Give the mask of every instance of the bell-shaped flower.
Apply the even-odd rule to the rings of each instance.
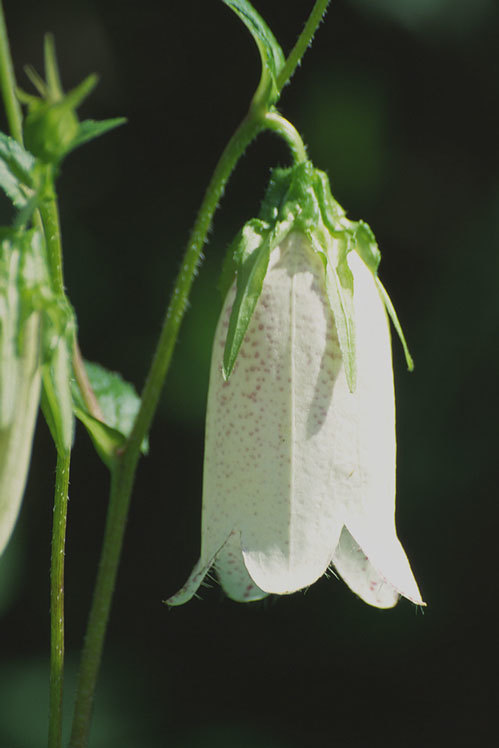
[[[324,254],[317,250],[317,223],[312,232],[295,218],[281,221],[268,244],[260,290],[255,278],[259,261],[251,244],[261,245],[255,223],[246,232],[247,257],[239,263],[238,282],[229,290],[217,328],[213,346],[206,424],[201,556],[185,586],[167,602],[178,606],[193,597],[212,565],[227,596],[241,602],[260,599],[269,593],[287,594],[309,586],[330,569],[335,570],[355,593],[371,605],[382,608],[394,606],[400,594],[417,604],[424,604],[395,528],[395,413],[390,334],[385,304],[376,276],[354,246],[339,259],[337,243],[343,239],[340,229],[329,235],[331,242]],[[354,351],[345,351],[354,341]]]

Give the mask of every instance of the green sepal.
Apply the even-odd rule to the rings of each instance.
[[[92,389],[102,413],[103,421],[99,420],[89,412],[75,379],[72,383],[73,410],[78,419],[83,423],[99,455],[106,466],[111,469],[117,452],[124,446],[126,439],[130,434],[141,402],[133,385],[125,381],[119,373],[110,371],[96,363],[85,361],[85,368]],[[148,440],[144,439],[140,449],[144,455],[148,453]]]
[[[0,132],[0,186],[11,200],[16,208],[23,208],[29,199],[34,182],[34,174],[36,162],[34,156],[20,145],[12,138]]]
[[[239,233],[227,255],[229,261],[225,263],[225,277],[229,274],[230,259],[237,276],[237,283],[236,294],[232,308],[224,351],[223,366],[223,376],[227,380],[232,372],[236,359],[257,302],[261,293],[263,282],[267,269],[270,252],[269,233],[269,226],[256,218],[248,222]]]
[[[286,169],[274,169],[262,207],[261,216],[268,222],[285,220],[288,216],[293,216],[292,230],[300,231],[307,237],[313,249],[320,255],[324,265],[326,291],[336,327],[349,390],[354,391],[356,382],[355,347],[355,329],[353,303],[353,277],[347,262],[347,256],[354,246],[354,229],[344,226],[344,211],[332,196],[327,175],[316,169],[310,161],[305,161]]]
[[[226,380],[230,377],[255,308],[261,294],[271,251],[284,240],[290,230],[292,223],[292,218],[288,217],[287,221],[277,222],[271,230],[266,223],[257,219],[250,220],[243,228],[239,236],[239,242],[234,249],[234,261],[237,279],[236,294],[232,308],[224,351],[222,373]]]
[[[357,222],[350,222],[353,227],[355,248],[357,252],[374,275],[377,275],[377,273],[381,258],[381,254],[375,237],[370,227],[363,221]]]
[[[63,335],[58,341],[49,360],[42,365],[42,403],[43,411],[59,454],[63,455],[70,451],[72,447],[74,432],[74,422],[71,391],[71,362],[69,341]]]
[[[226,253],[218,286],[224,300],[232,284],[237,273],[238,267],[245,258],[262,244],[270,229],[268,224],[258,219],[250,219],[242,228],[231,243]]]
[[[414,362],[409,350],[403,331],[394,307],[388,294],[378,277],[376,275],[376,283],[387,312],[396,331],[402,345],[408,369],[411,373],[414,369]]]
[[[118,117],[99,121],[89,120],[85,120],[79,124],[78,131],[67,152],[67,153],[89,142],[126,123],[128,121],[123,117]]]
[[[270,29],[248,0],[222,0],[226,5],[232,9],[249,30],[258,48],[262,68],[260,82],[253,98],[253,105],[262,106],[266,109],[276,103],[280,94],[277,84],[277,77],[283,66],[285,61],[283,50]]]
[[[306,234],[313,247],[323,261],[325,272],[325,281],[326,291],[337,333],[347,382],[350,392],[354,392],[356,385],[356,349],[355,322],[353,296],[354,290],[354,280],[347,261],[348,249],[348,238],[340,234],[335,236],[321,234],[307,230]]]
[[[388,314],[401,340],[409,370],[414,366],[398,319],[390,300],[377,275],[380,259],[380,252],[372,230],[364,221],[350,221],[341,206],[332,196],[327,175],[316,169],[310,161],[304,161],[286,169],[274,168],[258,219],[248,222],[236,238],[232,250],[224,268],[224,288],[235,269],[237,276],[237,291],[231,315],[224,355],[223,374],[227,378],[232,370],[262,289],[271,251],[281,242],[290,231],[298,231],[305,235],[313,250],[318,253],[323,263],[326,292],[336,329],[348,386],[352,393],[356,388],[356,346],[354,300],[354,279],[348,263],[348,253],[355,251],[372,273]]]

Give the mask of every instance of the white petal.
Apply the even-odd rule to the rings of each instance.
[[[40,331],[40,322],[38,313],[33,313],[25,323],[23,332],[25,353],[18,361],[16,404],[12,421],[8,427],[0,431],[0,554],[2,553],[12,533],[20,508],[27,476],[33,436],[39,402],[41,381],[38,343]]]
[[[395,588],[384,579],[374,568],[367,557],[345,526],[344,527],[332,561],[337,571],[353,591],[369,604],[379,608],[391,608],[397,603],[399,596]]]
[[[202,583],[214,561],[214,557],[206,561],[200,558],[186,582],[178,592],[166,600],[166,603],[171,606],[179,606],[189,601],[196,593]]]
[[[418,604],[423,602],[406,556],[397,538],[395,526],[395,465],[396,455],[395,414],[390,334],[387,316],[372,275],[360,258],[353,252],[348,256],[354,279],[354,304],[356,320],[357,385],[354,395],[337,388],[339,418],[337,437],[343,447],[334,454],[333,483],[347,510],[345,525],[380,577],[404,596]],[[370,602],[364,595],[365,583],[359,583],[358,573],[352,573],[350,563],[345,563],[345,555],[340,548],[337,558],[338,570],[348,584],[363,598]]]
[[[259,588],[250,577],[243,561],[241,546],[240,533],[234,531],[217,555],[215,563],[215,567],[220,583],[228,597],[238,602],[249,602],[262,599],[269,594]]]
[[[267,593],[258,588],[249,575],[243,561],[241,549],[240,534],[234,530],[224,544],[215,555],[205,560],[201,558],[196,565],[184,586],[166,601],[168,605],[173,606],[181,605],[189,601],[196,593],[212,566],[215,567],[220,583],[228,597],[239,602],[249,602],[261,599],[267,596]]]
[[[226,538],[231,529],[240,530],[244,561],[251,577],[263,591],[278,593],[289,593],[313,583],[327,570],[343,524],[343,513],[332,498],[331,473],[331,452],[334,441],[335,419],[330,407],[336,381],[341,370],[341,358],[335,330],[324,287],[323,266],[302,235],[294,233],[272,253],[262,292],[230,379],[225,383],[220,370],[233,295],[226,302],[215,337],[208,402],[203,499],[203,544],[205,557]]]

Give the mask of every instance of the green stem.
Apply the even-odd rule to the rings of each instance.
[[[279,134],[287,143],[292,153],[295,162],[299,163],[307,160],[307,155],[305,146],[301,137],[295,127],[287,120],[275,110],[273,110],[265,114],[264,123],[266,128]]]
[[[89,734],[92,706],[123,540],[134,479],[142,442],[150,427],[169,366],[191,288],[201,257],[201,253],[215,212],[231,173],[248,145],[263,129],[270,129],[281,135],[291,148],[295,161],[306,160],[306,150],[296,129],[275,111],[260,111],[257,107],[251,109],[227,145],[215,169],[193,228],[165,317],[153,360],[142,395],[141,406],[125,448],[117,457],[112,474],[111,493],[102,550],[81,660],[70,748],[86,748]],[[328,0],[317,0],[309,19],[279,78],[280,89],[289,80],[312,37],[325,11]]]
[[[189,240],[166,314],[154,356],[142,395],[141,406],[125,448],[117,457],[112,476],[110,501],[99,567],[81,660],[70,748],[83,748],[87,745],[93,700],[126,524],[128,511],[141,444],[150,427],[169,366],[190,291],[201,257],[202,250],[216,209],[224,191],[225,186],[235,166],[247,147],[265,126],[249,115],[241,124],[227,145],[216,167],[206,192]]]
[[[141,407],[128,442],[127,453],[138,457],[141,444],[150,427],[168,369],[182,319],[186,308],[190,290],[200,262],[202,250],[216,209],[232,171],[248,146],[264,128],[263,123],[248,115],[242,122],[228,143],[218,162],[207,189],[188,242],[181,267],[164,320],[155,355],[143,390]]]
[[[64,562],[69,478],[70,452],[63,455],[58,454],[57,461],[52,538],[50,585],[50,609],[51,631],[50,656],[49,713],[48,748],[62,748],[62,719],[64,656]],[[22,113],[16,94],[16,85],[2,4],[0,0],[0,84],[10,131],[15,140],[22,145],[23,141],[22,126]],[[63,290],[61,242],[56,197],[45,205],[45,214],[42,218],[51,255],[51,265],[54,283],[58,289]]]
[[[63,455],[58,454],[57,461],[52,538],[50,607],[51,627],[50,682],[48,748],[60,748],[62,744],[62,714],[64,663],[64,562],[70,462],[70,452]]]
[[[50,194],[41,201],[39,209],[46,241],[49,265],[54,291],[60,294],[64,294],[64,287],[61,234],[60,226],[58,205],[54,187],[49,177],[50,190]]]
[[[22,112],[16,94],[16,85],[5,20],[2,3],[0,0],[0,85],[2,92],[7,119],[10,131],[15,140],[22,145],[23,141],[22,126]]]
[[[283,88],[290,80],[301,60],[307,48],[310,44],[319,25],[325,13],[330,0],[316,0],[315,4],[300,36],[285,62],[285,63],[277,78],[277,86],[280,93]]]

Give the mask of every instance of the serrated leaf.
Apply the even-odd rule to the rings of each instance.
[[[286,60],[281,47],[270,29],[248,0],[222,0],[226,5],[232,9],[249,30],[258,48],[261,60],[262,70],[260,82],[253,101],[264,104],[267,109],[278,100],[279,94],[277,83],[277,77]]]
[[[68,152],[69,152],[94,139],[108,132],[117,127],[121,126],[127,122],[126,118],[120,117],[100,121],[86,120],[80,123],[77,135],[69,147]]]
[[[17,143],[14,139],[0,132],[0,186],[11,200],[16,207],[21,208],[25,206],[28,199],[29,192],[26,188],[32,187],[33,181],[33,174],[36,162],[34,156]]]
[[[117,449],[124,444],[132,429],[140,404],[140,399],[133,385],[125,381],[119,373],[110,371],[96,363],[85,361],[85,368],[91,386],[103,415],[104,421],[99,421],[88,411],[77,383],[73,381],[72,389],[73,395],[73,406],[75,414],[85,426],[99,454],[109,468],[113,460]],[[141,449],[145,455],[148,450],[147,439],[143,441]]]

